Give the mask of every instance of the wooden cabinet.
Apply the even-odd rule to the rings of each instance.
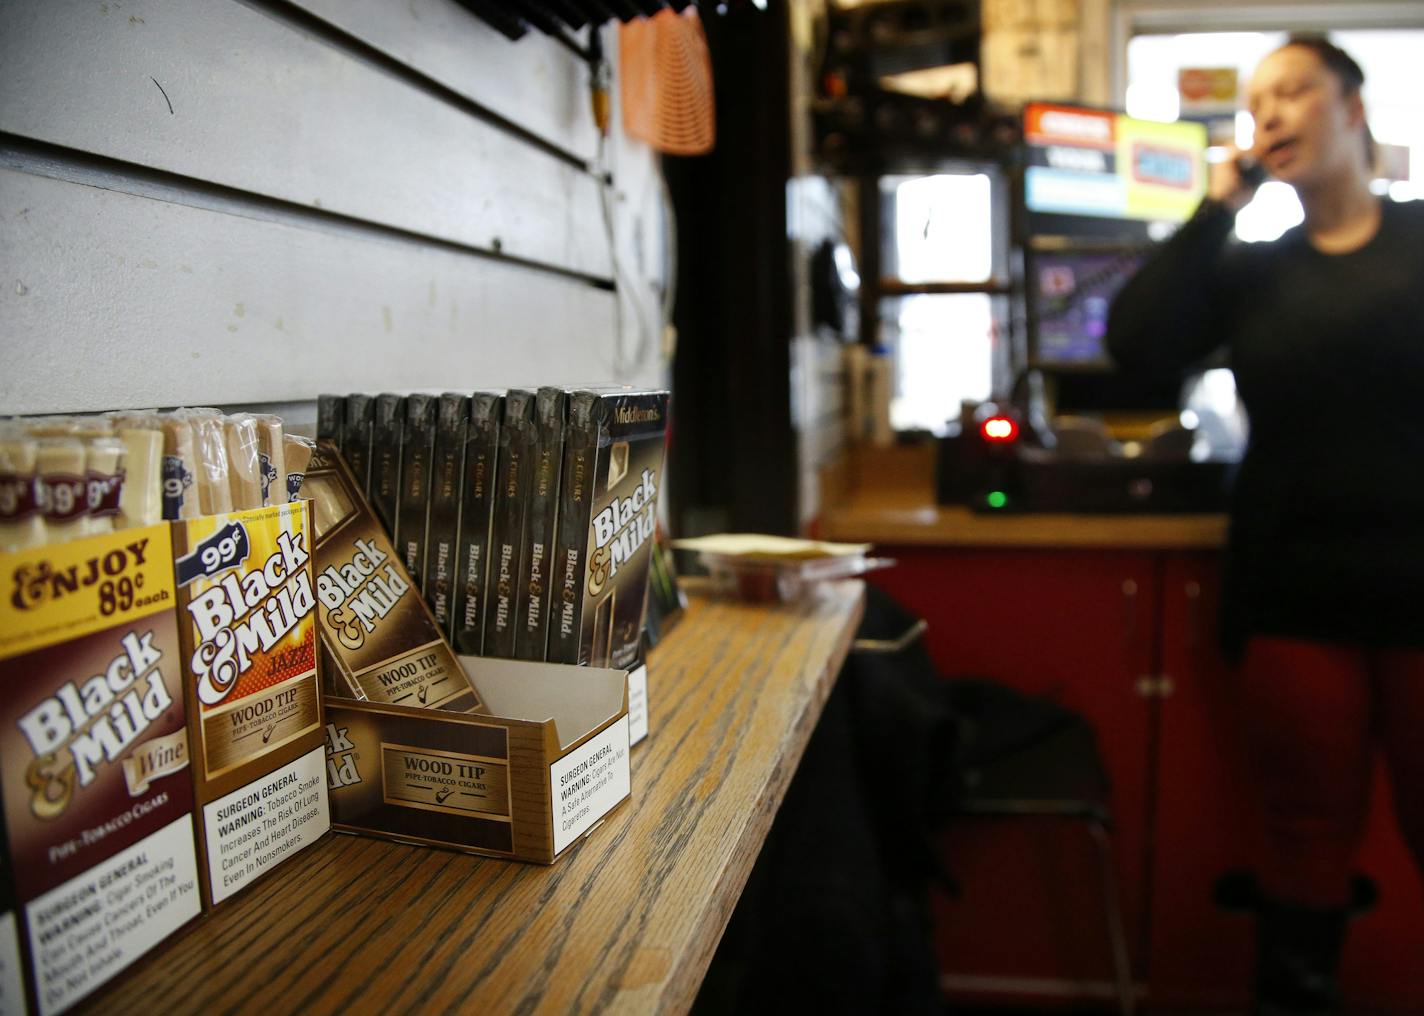
[[[1248,997],[1253,927],[1249,917],[1221,910],[1212,900],[1213,884],[1224,871],[1249,867],[1260,849],[1259,818],[1236,700],[1234,672],[1217,650],[1219,554],[1216,550],[882,546],[876,550],[900,561],[874,582],[929,622],[926,645],[942,674],[994,678],[1026,692],[1046,695],[1086,716],[1095,727],[1110,777],[1116,825],[1112,839],[1134,968],[1152,1011],[1243,1011]],[[962,896],[935,904],[943,981],[952,994],[1090,999],[1111,997],[1111,968],[1093,859],[1085,832],[1076,823],[1001,822],[956,824],[941,844],[946,867],[964,884]],[[1359,868],[1381,884],[1380,905],[1352,923],[1343,976],[1348,1003],[1392,1014],[1424,1011],[1424,985],[1417,975],[1424,952],[1424,896],[1393,824],[1387,783],[1381,773]]]

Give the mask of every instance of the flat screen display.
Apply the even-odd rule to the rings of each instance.
[[[1033,102],[1024,108],[1025,172],[1025,206],[1030,213],[1141,221],[1183,222],[1193,213],[1205,192],[1207,132],[1203,124],[1185,121],[1165,123],[1135,119],[1115,112]]]
[[[1108,314],[1113,298],[1140,265],[1147,254],[1147,249],[1127,252],[1033,252],[1028,259],[1029,289],[1033,343],[1031,352],[1035,367],[1108,367],[1111,362],[1104,345]]]

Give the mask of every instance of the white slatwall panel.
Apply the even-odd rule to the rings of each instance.
[[[587,111],[587,71],[568,49],[539,35],[512,44],[449,0],[167,0],[0,0],[0,415],[184,404],[282,404],[283,412],[304,419],[317,392],[496,387],[537,383],[664,382],[655,307],[662,282],[661,192],[653,153],[614,132],[607,158],[619,190],[608,199],[621,256],[615,273],[597,182],[575,163],[598,153]]]
[[[458,388],[610,380],[613,355],[613,294],[567,278],[409,241],[269,221],[0,169],[0,357],[0,412],[25,413],[185,404],[223,404],[311,399],[319,392]]]
[[[0,3],[0,130],[11,133],[512,256],[609,279],[612,273],[598,209],[597,184],[591,175],[262,10],[229,0],[31,0]],[[505,101],[539,109],[566,107],[570,71],[562,68],[546,88],[535,69],[533,76],[513,75],[498,89]],[[476,23],[490,47],[506,42]]]
[[[588,67],[565,46],[534,30],[515,43],[492,31],[454,0],[294,0],[295,4],[357,38],[588,163],[594,161],[597,139],[590,108]],[[609,55],[616,58],[617,47],[609,45]],[[611,41],[614,35],[605,28],[605,37]],[[541,101],[529,102],[529,96],[537,95]]]

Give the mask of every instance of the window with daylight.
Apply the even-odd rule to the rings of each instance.
[[[1224,32],[1138,35],[1127,44],[1126,112],[1139,118],[1172,121],[1184,116],[1207,121],[1217,145],[1233,142],[1243,148],[1250,144],[1254,129],[1250,115],[1242,109],[1246,84],[1257,62],[1287,39],[1287,30],[1274,31]],[[1375,185],[1378,192],[1399,201],[1424,198],[1424,62],[1418,57],[1424,50],[1424,28],[1332,30],[1329,39],[1353,55],[1365,73],[1364,101],[1370,126],[1380,151]],[[1237,235],[1244,241],[1272,240],[1302,220],[1302,210],[1292,188],[1269,180],[1237,218]],[[1236,93],[1212,95],[1205,101],[1185,97],[1180,89],[1182,71],[1234,72]]]
[[[993,388],[1006,302],[994,293],[1004,273],[1001,235],[1007,233],[995,174],[970,170],[915,176],[888,176],[880,181],[885,230],[881,252],[886,280],[879,303],[879,343],[894,360],[891,421],[896,430],[922,430],[943,435],[950,419],[957,419],[961,401],[987,399]]]

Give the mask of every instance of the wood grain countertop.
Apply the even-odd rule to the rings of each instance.
[[[835,474],[823,472],[822,485],[827,497],[817,524],[817,535],[828,540],[871,543],[885,546],[1083,548],[1120,549],[1215,549],[1226,545],[1227,516],[1219,514],[1162,514],[976,513],[963,506],[940,506],[934,500],[932,451],[888,449],[863,452]]]
[[[1141,549],[1208,549],[1224,547],[1227,523],[1224,515],[1192,514],[980,514],[961,506],[943,506],[896,491],[885,491],[824,510],[817,531],[827,540],[881,544],[951,547],[1001,547]]]
[[[796,605],[752,606],[694,594],[687,613],[651,654],[649,664],[650,736],[631,752],[632,796],[555,865],[546,867],[332,834],[226,907],[196,922],[113,986],[99,990],[81,1010],[92,1013],[334,1014],[339,1013],[680,1013],[689,1009],[847,651],[863,610],[864,586],[847,582],[826,586],[815,599]]]

